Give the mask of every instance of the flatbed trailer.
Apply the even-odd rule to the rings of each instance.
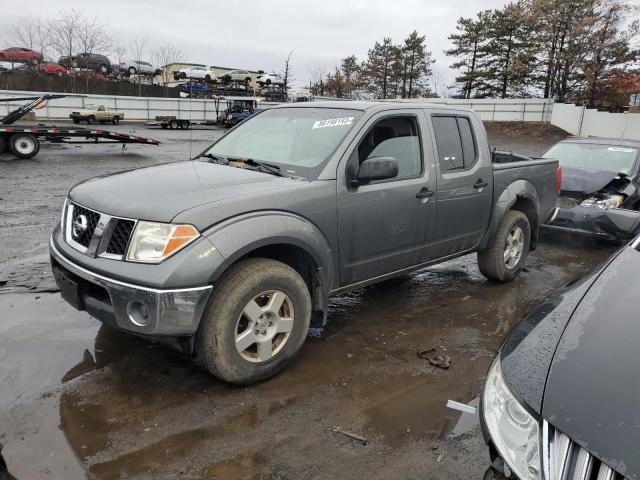
[[[146,127],[160,127],[164,129],[188,129],[192,126],[215,126],[219,124],[214,120],[204,121],[195,121],[187,119],[181,119],[174,116],[156,116],[155,121],[146,123]]]
[[[35,127],[27,126],[0,126],[0,153],[8,149],[19,158],[32,158],[38,153],[41,143],[45,142],[54,143],[81,144],[102,144],[107,143],[159,145],[160,141],[123,133],[97,129],[73,128],[65,128],[42,126]]]
[[[0,99],[2,101],[31,100],[29,103],[11,112],[0,120],[0,154],[7,149],[20,158],[32,158],[39,152],[41,142],[58,143],[87,144],[112,143],[129,144],[137,143],[138,144],[159,145],[161,141],[123,133],[100,129],[82,128],[66,128],[54,126],[39,125],[35,126],[12,124],[34,108],[42,108],[47,100],[64,97],[61,95],[43,95],[38,97],[31,97],[7,99]]]

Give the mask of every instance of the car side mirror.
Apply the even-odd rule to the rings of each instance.
[[[373,181],[389,179],[397,176],[399,171],[398,161],[393,157],[373,157],[365,160],[361,163],[355,179],[350,183],[354,186],[356,186],[369,183]]]

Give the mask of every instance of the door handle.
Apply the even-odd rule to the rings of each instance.
[[[473,188],[478,189],[484,188],[485,187],[489,184],[481,179],[478,179],[474,185],[473,184]]]
[[[416,198],[427,198],[431,197],[436,193],[432,191],[431,191],[425,187],[420,190],[420,191],[416,193]]]

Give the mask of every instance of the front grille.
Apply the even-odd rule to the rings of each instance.
[[[546,478],[550,480],[623,480],[623,476],[595,457],[568,437],[545,421],[543,429],[546,451],[544,455]]]
[[[135,225],[134,220],[118,219],[113,218],[112,221],[117,222],[115,228],[114,228],[105,253],[124,256],[126,252],[131,235]]]
[[[559,208],[563,208],[568,209],[573,208],[581,203],[581,200],[573,197],[565,196],[558,196],[556,206]]]
[[[71,223],[70,227],[71,231],[71,238],[77,243],[84,247],[88,247],[97,225],[100,219],[100,214],[96,212],[77,205],[73,205],[72,210]]]

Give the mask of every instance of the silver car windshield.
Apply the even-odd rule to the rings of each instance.
[[[632,173],[639,151],[635,148],[621,146],[587,143],[579,143],[565,142],[555,145],[543,154],[543,158],[550,158],[557,159],[563,168],[570,168],[594,171],[607,171],[617,173],[622,173],[628,175]]]
[[[266,110],[247,120],[214,144],[206,153],[219,157],[249,159],[281,166],[283,172],[295,175],[307,176],[322,165],[336,149],[363,112],[356,110],[344,109],[304,107],[306,108],[281,108]]]

